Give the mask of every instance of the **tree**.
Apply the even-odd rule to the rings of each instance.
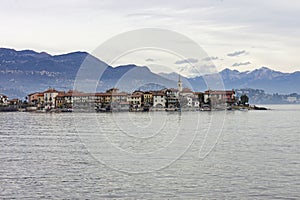
[[[245,94],[244,94],[240,97],[241,101],[241,104],[245,106],[247,103],[248,105],[249,99],[249,97]]]
[[[211,98],[207,98],[207,103],[209,106],[210,108],[212,105],[212,103]]]

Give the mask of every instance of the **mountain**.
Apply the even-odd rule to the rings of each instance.
[[[14,49],[0,48],[0,93],[4,93],[11,98],[24,98],[27,94],[38,91],[44,91],[49,87],[53,87],[59,90],[64,90],[73,89],[75,80],[78,80],[77,73],[83,69],[85,70],[84,74],[87,78],[96,79],[99,83],[96,88],[97,91],[104,91],[113,87],[117,87],[125,91],[131,91],[142,87],[146,88],[153,83],[161,85],[165,87],[176,87],[177,83],[153,73],[146,67],[141,67],[134,65],[126,65],[113,68],[97,58],[85,52],[74,52],[66,54],[53,56],[44,52],[40,53],[30,50],[15,51]],[[97,74],[99,70],[104,72],[101,77],[93,77]],[[84,84],[90,80],[86,80],[83,84]],[[86,91],[90,93],[94,91]],[[97,71],[91,71],[96,69]]]
[[[251,88],[262,89],[269,93],[278,93],[285,94],[292,93],[297,92],[295,93],[300,93],[300,72],[289,73],[285,73],[273,70],[266,67],[262,67],[252,71],[240,72],[236,70],[225,69],[219,73],[223,80],[224,84],[227,89],[236,88],[236,89],[241,88]]]
[[[275,93],[288,94],[296,92],[296,93],[300,93],[300,73],[299,71],[292,73],[285,73],[273,70],[266,67],[261,67],[261,68],[250,71],[241,72],[237,70],[226,69],[222,70],[219,74],[220,78],[215,78],[215,76],[219,76],[217,74],[207,75],[191,78],[182,77],[184,86],[191,85],[194,90],[202,91],[208,88],[215,89],[225,88],[230,90],[235,89],[250,88],[261,89],[268,93]],[[178,77],[178,74],[174,73],[167,74],[165,73],[160,73],[160,75],[164,77],[175,81]],[[224,83],[217,83],[213,81],[221,80]],[[216,86],[217,88],[213,88]]]
[[[12,98],[24,98],[27,94],[38,91],[43,91],[52,86],[58,90],[64,90],[73,89],[76,82],[75,89],[81,89],[87,92],[104,91],[110,88],[115,87],[128,92],[139,89],[144,90],[177,87],[178,74],[174,73],[167,74],[165,73],[156,74],[150,71],[146,66],[126,65],[116,67],[112,67],[95,57],[85,52],[74,52],[61,55],[51,55],[45,52],[40,53],[30,50],[15,51],[14,49],[0,48],[0,92]],[[272,70],[266,67],[264,67],[251,71],[241,72],[237,70],[225,69],[217,74],[212,74],[191,78],[180,76],[184,87],[188,87],[196,91],[203,91],[208,88],[215,89],[230,89],[252,88],[265,90],[266,93],[278,93],[287,94],[296,92],[300,94],[300,72],[286,73]]]
[[[18,51],[11,49],[0,48],[0,93],[6,93],[10,98],[16,97],[20,98],[26,96],[28,93],[46,89],[50,86],[61,88],[70,88],[73,83],[74,78],[81,64],[88,54],[84,52],[77,52],[56,56],[52,56],[43,52],[39,53],[29,50]]]

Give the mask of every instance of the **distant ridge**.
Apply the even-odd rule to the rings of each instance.
[[[300,72],[298,71],[291,73],[285,73],[278,71],[273,70],[266,67],[261,67],[261,68],[246,72],[241,72],[234,70],[226,69],[220,72],[223,79],[224,83],[227,88],[251,88],[262,89],[269,93],[279,93],[286,94],[295,92],[300,94]]]
[[[23,98],[29,93],[45,90],[49,87],[54,87],[59,90],[63,90],[72,89],[76,75],[81,65],[85,59],[92,59],[94,64],[106,68],[99,82],[97,91],[103,91],[112,87],[118,87],[122,90],[127,91],[131,91],[135,89],[140,89],[170,87],[177,87],[178,74],[174,73],[167,74],[165,73],[156,74],[152,72],[145,66],[141,67],[132,64],[115,67],[113,68],[102,61],[86,52],[77,51],[60,55],[51,55],[46,52],[36,52],[32,50],[25,50],[17,51],[13,49],[4,48],[0,48],[0,93],[4,93],[12,98]],[[264,67],[251,71],[241,72],[237,70],[225,69],[219,73],[224,83],[226,89],[252,88],[265,90],[268,93],[280,93],[285,94],[294,93],[300,93],[300,72],[289,73],[285,73]],[[208,89],[205,80],[207,76],[190,78],[182,77],[183,87],[188,87],[198,91],[202,91]]]
[[[1,77],[0,82],[0,93],[4,93],[12,98],[24,98],[29,93],[37,91],[43,91],[49,87],[53,87],[59,90],[63,90],[72,89],[77,72],[85,59],[93,60],[93,65],[96,65],[105,70],[100,79],[97,91],[104,91],[112,87],[118,86],[121,90],[129,91],[150,85],[152,83],[162,85],[166,87],[175,87],[177,83],[153,73],[146,67],[142,67],[134,65],[126,65],[113,68],[97,58],[85,52],[73,52],[65,54],[53,56],[44,52],[40,53],[30,50],[17,51],[13,49],[0,48],[0,73]]]
[[[249,88],[260,89],[264,90],[268,93],[278,93],[285,94],[296,93],[300,93],[300,72],[298,71],[291,73],[285,73],[278,71],[276,71],[266,67],[262,67],[251,71],[247,71],[241,72],[237,70],[232,70],[227,68],[223,70],[219,73],[224,83],[225,89],[233,89]],[[203,87],[206,87],[205,82],[205,77],[200,76],[200,77],[189,78],[183,77],[184,81],[190,83],[194,88],[199,89],[203,89]],[[172,80],[176,80],[177,74],[175,73],[165,74],[167,73],[160,73],[161,76],[168,78]]]

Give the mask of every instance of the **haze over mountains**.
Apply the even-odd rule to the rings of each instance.
[[[29,93],[37,91],[43,91],[49,87],[53,87],[59,90],[64,90],[73,89],[74,82],[77,73],[84,61],[89,61],[93,65],[97,65],[98,69],[103,71],[96,87],[96,91],[104,91],[112,87],[117,87],[124,91],[131,91],[137,89],[159,89],[165,87],[177,87],[178,75],[174,73],[168,74],[156,74],[152,72],[146,67],[141,67],[134,65],[126,65],[113,68],[100,60],[85,52],[74,52],[66,54],[53,56],[44,52],[40,53],[30,50],[17,51],[12,49],[0,48],[0,92],[5,94],[12,98],[23,98]],[[281,93],[286,94],[295,92],[300,94],[300,72],[288,73],[284,73],[266,68],[266,66],[252,71],[242,72],[235,70],[225,69],[219,73],[224,83],[226,89],[251,88],[262,89],[269,93]],[[208,74],[203,77],[188,78],[182,77],[184,86],[192,87],[195,90],[200,91],[207,90],[207,86],[205,80],[210,78]],[[86,73],[92,76],[93,72],[87,70]]]

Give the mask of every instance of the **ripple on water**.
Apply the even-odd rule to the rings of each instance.
[[[126,122],[129,118],[127,113],[119,114],[115,116],[103,113],[96,116],[97,125],[92,123],[95,119],[90,119],[96,115],[86,113],[54,114],[14,113],[0,113],[1,128],[0,133],[0,198],[35,199],[43,198],[48,199],[167,199],[175,198],[182,199],[215,199],[300,199],[299,185],[300,149],[299,124],[300,114],[298,105],[297,110],[283,107],[271,111],[261,112],[233,112],[227,114],[222,134],[213,150],[203,159],[199,159],[199,151],[205,135],[198,135],[186,153],[172,164],[165,169],[143,174],[126,174],[112,169],[103,165],[92,157],[78,134],[79,128],[92,136],[95,128],[101,133],[105,132],[115,144],[123,148],[138,152],[148,148],[152,150],[164,147],[172,137],[168,134],[167,130],[153,134],[152,129],[148,129],[145,125],[149,124],[149,115],[141,113],[130,113],[132,119],[144,119],[148,122],[138,121],[134,124],[146,131],[145,135],[136,128],[133,136],[152,136],[147,140],[133,141],[122,133],[115,124],[116,119]],[[215,124],[210,120],[212,113],[200,113],[201,122],[199,127],[203,132],[207,132],[208,126]],[[173,118],[167,123],[180,123],[183,117],[162,113],[155,115],[157,122],[166,120],[166,116]],[[192,130],[193,126],[187,126],[182,129],[187,134]],[[208,139],[212,144],[217,135],[207,135]],[[196,120],[194,112],[188,116],[191,121]],[[121,160],[121,164],[126,167],[129,162]]]

